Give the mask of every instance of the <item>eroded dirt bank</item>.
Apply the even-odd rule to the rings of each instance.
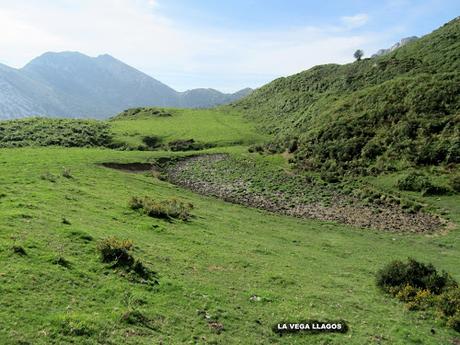
[[[265,175],[259,176],[253,172],[259,167],[249,165],[241,169],[240,162],[234,159],[230,161],[230,156],[223,154],[211,154],[171,160],[166,158],[158,160],[157,164],[147,163],[102,163],[105,167],[132,173],[142,173],[152,171],[161,171],[165,179],[172,183],[186,188],[200,194],[219,198],[225,201],[296,217],[338,222],[364,228],[369,228],[388,231],[400,231],[416,233],[431,232],[441,229],[447,223],[438,216],[422,212],[411,213],[403,210],[400,205],[388,203],[363,203],[360,199],[325,186],[320,186],[310,181],[294,178],[286,174],[279,182],[280,186],[290,185],[290,188],[277,188],[279,174],[270,175],[269,170]]]
[[[190,157],[171,164],[165,170],[167,178],[170,182],[187,188],[200,194],[214,196],[226,201],[292,216],[338,222],[364,228],[370,228],[388,231],[429,232],[442,228],[444,222],[440,217],[422,212],[412,213],[405,212],[399,205],[365,205],[357,199],[350,196],[332,192],[327,196],[327,201],[322,200],[307,202],[300,200],[299,196],[286,192],[278,191],[271,193],[253,191],[253,182],[244,178],[238,179],[226,178],[221,169],[216,169],[216,164],[228,159],[227,155],[220,154]],[[298,186],[299,189],[314,189],[312,185],[307,184]]]

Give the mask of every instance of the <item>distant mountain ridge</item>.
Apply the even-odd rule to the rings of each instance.
[[[100,55],[93,58],[77,52],[68,52],[54,53],[48,52],[36,58],[20,69],[16,69],[0,64],[0,119],[17,118],[29,116],[80,117],[106,118],[131,107],[142,107],[147,106],[204,108],[229,103],[249,94],[252,89],[244,89],[233,94],[226,94],[213,89],[195,89],[182,92],[178,92],[163,83],[109,55]]]
[[[371,56],[372,58],[388,54],[397,49],[407,44],[417,40],[420,38],[416,36],[409,36],[411,37],[402,38],[398,43],[397,41],[394,45],[387,49],[381,49]]]

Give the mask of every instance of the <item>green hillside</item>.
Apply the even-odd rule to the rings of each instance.
[[[276,139],[268,148],[273,151],[282,151],[293,144],[292,138],[297,137],[295,160],[299,166],[306,169],[327,170],[340,174],[347,172],[375,172],[389,171],[408,166],[459,163],[460,157],[460,20],[457,18],[430,34],[387,55],[343,65],[328,65],[318,66],[293,76],[279,79],[257,90],[233,106],[246,112],[248,116],[258,122],[265,131],[276,135]]]

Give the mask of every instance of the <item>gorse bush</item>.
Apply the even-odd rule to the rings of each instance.
[[[132,197],[129,204],[131,209],[135,210],[139,210],[151,217],[166,219],[177,219],[185,221],[189,220],[192,217],[190,212],[193,208],[193,205],[190,203],[185,203],[177,199],[172,199],[160,201],[153,200],[152,198],[146,197]]]
[[[130,266],[134,263],[134,259],[130,252],[133,247],[132,241],[119,239],[115,237],[109,237],[99,242],[97,248],[100,252],[101,258],[104,263],[111,263],[115,266]]]
[[[377,273],[377,285],[382,289],[393,294],[397,294],[402,289],[407,286],[410,286],[422,290],[428,290],[435,294],[439,294],[451,286],[456,286],[456,282],[445,272],[439,273],[432,264],[424,264],[410,258],[407,262],[397,260],[392,262],[387,265]]]
[[[439,311],[438,315],[452,328],[460,332],[460,289],[457,282],[446,272],[439,273],[431,264],[420,263],[413,259],[409,259],[407,262],[397,261],[393,261],[377,272],[376,276],[377,286],[387,293],[392,295],[404,303],[409,310],[415,310],[435,308]]]

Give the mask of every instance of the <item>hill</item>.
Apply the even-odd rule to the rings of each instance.
[[[333,172],[339,175],[346,173],[376,173],[411,166],[460,163],[460,21],[458,17],[430,34],[409,43],[385,55],[344,65],[322,65],[292,76],[278,79],[254,92],[232,106],[245,112],[267,132],[275,135],[276,139],[267,148],[272,151],[283,151],[288,148],[295,152],[295,161],[298,167]]]
[[[93,58],[77,52],[64,52],[60,53],[46,53],[34,59],[21,69],[15,69],[2,65],[0,69],[0,118],[14,118],[40,115],[58,117],[82,117],[105,118],[131,107],[147,106],[190,107],[194,108],[207,107],[229,103],[247,94],[247,90],[233,94],[227,94],[211,89],[200,89],[178,92],[166,85],[107,54]]]

